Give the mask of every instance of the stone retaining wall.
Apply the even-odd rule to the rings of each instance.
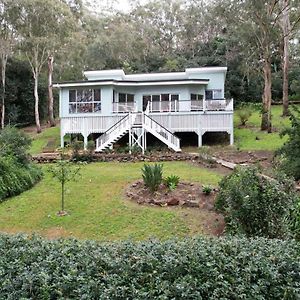
[[[188,161],[197,160],[200,156],[196,154],[182,153],[153,153],[149,155],[135,154],[115,154],[94,154],[91,159],[92,162],[110,162],[114,161],[119,162],[151,162],[174,161]],[[55,153],[46,153],[38,155],[32,157],[32,160],[38,163],[54,163],[59,159],[59,155]]]

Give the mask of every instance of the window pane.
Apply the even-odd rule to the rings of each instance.
[[[76,104],[69,104],[69,113],[71,114],[76,113]]]
[[[205,92],[205,96],[206,100],[212,100],[213,98],[213,94],[212,90],[206,90]]]
[[[203,95],[199,94],[197,96],[197,100],[203,100]]]
[[[93,104],[91,103],[79,103],[81,104],[77,104],[77,112],[80,113],[86,113],[93,112]]]
[[[82,101],[85,102],[91,102],[93,101],[93,97],[92,90],[90,89],[86,89],[88,90],[83,90],[83,97]]]
[[[76,90],[69,90],[69,102],[76,102]]]
[[[132,94],[127,94],[127,102],[134,102],[134,95]]]
[[[195,94],[191,94],[191,100],[197,100],[197,95]]]
[[[171,101],[179,100],[179,95],[178,94],[175,94],[171,95]]]
[[[82,102],[83,100],[83,90],[77,90],[77,96],[76,101],[78,102]]]
[[[161,101],[169,101],[169,94],[162,94],[161,97]]]
[[[143,95],[143,101],[150,101],[151,100],[151,96],[149,95]]]
[[[220,90],[213,90],[213,99],[221,99],[222,95],[222,91]]]
[[[160,101],[160,96],[158,95],[152,95],[152,101]]]
[[[101,110],[101,102],[97,103],[94,103],[94,112],[100,112]]]
[[[99,89],[94,89],[94,101],[100,101],[101,99],[101,90]]]
[[[126,94],[120,93],[119,94],[119,102],[126,102]]]

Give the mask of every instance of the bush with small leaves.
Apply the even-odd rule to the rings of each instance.
[[[143,168],[142,169],[142,177],[145,185],[152,193],[156,191],[161,183],[162,183],[162,173],[163,165],[161,164],[153,164],[155,165],[144,164]]]
[[[1,275],[0,288],[0,299],[137,299],[189,299],[193,300],[204,299],[264,299],[268,300],[299,299],[300,244],[295,241],[285,241],[274,239],[255,238],[251,239],[233,237],[219,238],[190,238],[160,242],[155,240],[137,242],[125,241],[114,243],[101,243],[93,241],[79,241],[72,239],[48,240],[35,236],[26,236],[0,235],[0,271]]]
[[[226,227],[227,232],[244,234],[248,236],[262,236],[272,238],[286,238],[291,236],[292,232],[290,226],[291,216],[291,212],[299,198],[293,187],[293,182],[284,175],[279,173],[277,174],[275,179],[271,179],[261,175],[256,167],[238,167],[229,175],[223,178],[220,184],[220,191],[217,197],[215,205],[216,209],[224,213],[227,226]]]

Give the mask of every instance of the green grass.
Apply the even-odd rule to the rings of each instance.
[[[281,147],[286,140],[286,138],[281,139],[279,134],[282,129],[290,124],[289,118],[285,118],[281,117],[282,111],[282,105],[273,105],[272,108],[272,125],[275,132],[269,133],[260,131],[260,127],[261,117],[260,113],[257,111],[254,112],[247,123],[247,128],[238,128],[239,123],[239,119],[236,112],[234,118],[234,124],[235,144],[239,149],[244,150],[266,150],[273,151]]]
[[[43,152],[43,148],[45,148],[50,140],[54,140],[55,148],[58,148],[60,143],[60,131],[59,127],[50,127],[52,128],[47,128],[42,131],[43,132],[39,134],[35,134],[31,136],[33,140],[30,151],[29,150],[30,154],[38,154]]]
[[[45,165],[45,178],[32,189],[8,200],[0,204],[0,231],[13,232],[36,232],[49,237],[66,236],[74,236],[80,238],[104,240],[114,240],[131,238],[136,239],[145,239],[151,237],[163,239],[177,236],[181,237],[191,234],[195,234],[203,232],[201,225],[201,214],[198,221],[193,220],[189,222],[188,217],[183,218],[183,212],[187,217],[190,210],[186,209],[143,206],[125,199],[124,194],[124,188],[133,181],[141,178],[141,171],[142,163],[93,163],[82,167],[82,177],[79,181],[69,184],[66,199],[66,209],[71,214],[62,218],[55,215],[60,208],[60,186],[49,174]],[[221,177],[216,173],[182,162],[165,162],[164,167],[164,176],[172,174],[179,175],[182,180],[199,181],[204,184],[210,184],[216,186]]]

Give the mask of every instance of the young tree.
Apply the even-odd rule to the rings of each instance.
[[[49,168],[49,171],[52,175],[55,178],[60,182],[61,186],[61,210],[57,213],[60,215],[66,215],[65,208],[65,197],[66,185],[68,182],[76,180],[76,179],[79,175],[80,170],[80,166],[70,162],[62,159],[59,161],[53,166]]]

